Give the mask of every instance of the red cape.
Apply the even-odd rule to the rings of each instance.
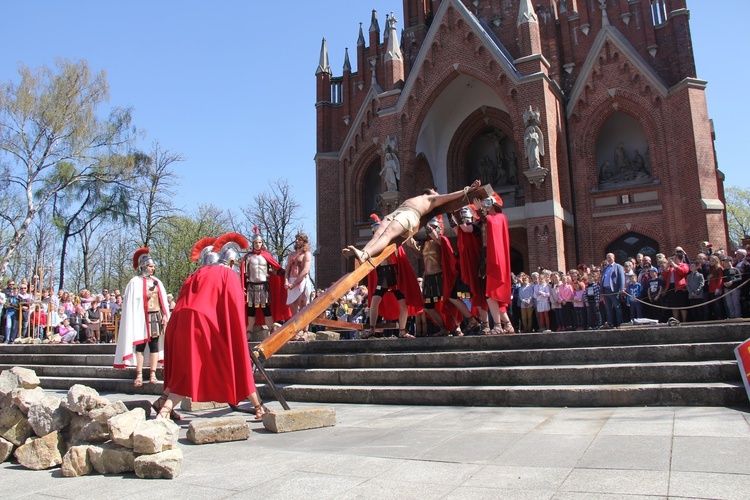
[[[282,322],[292,317],[290,309],[287,303],[287,290],[284,285],[286,280],[275,272],[282,269],[279,263],[274,259],[270,253],[265,250],[262,250],[256,254],[260,254],[267,262],[269,267],[269,273],[268,277],[271,306],[271,312],[274,322]],[[265,317],[260,309],[256,309],[256,324],[265,324]],[[240,277],[242,286],[244,287],[245,281],[244,260],[243,264],[240,268]]]
[[[443,298],[435,307],[441,315],[448,329],[452,330],[460,323],[463,318],[461,313],[449,299],[456,282],[458,275],[457,265],[452,246],[447,237],[440,235],[441,253],[442,282],[443,288]]]
[[[177,302],[167,326],[165,337],[164,387],[176,394],[189,397],[198,402],[220,402],[236,404],[245,399],[255,391],[246,331],[245,292],[237,275],[233,270],[221,265],[203,266],[186,279],[179,294]]]
[[[407,257],[404,248],[399,246],[395,253],[390,256],[388,264],[392,264],[391,259],[395,259],[397,267],[397,285],[399,290],[404,294],[407,305],[408,316],[419,314],[423,308],[423,301],[421,291],[412,267]],[[378,310],[378,315],[382,317],[387,321],[398,320],[400,309],[397,301],[393,293],[387,292],[383,297]],[[372,270],[368,275],[368,307],[371,303],[377,285],[377,270]]]
[[[482,285],[482,281],[479,276],[479,264],[481,252],[481,235],[477,232],[465,232],[459,228],[456,230],[458,237],[459,261],[462,280],[469,286],[472,294],[471,300],[473,308],[481,308],[487,311],[487,304],[485,296],[485,291]]]
[[[502,311],[511,303],[511,292],[510,243],[507,219],[503,213],[487,215],[486,220],[487,251],[486,282],[486,294],[498,302]]]

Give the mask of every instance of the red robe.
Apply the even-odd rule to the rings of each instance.
[[[270,253],[265,250],[258,252],[252,252],[260,255],[267,261],[269,270],[268,274],[271,314],[275,322],[282,322],[292,317],[290,309],[287,303],[287,290],[284,285],[286,280],[275,272],[282,269],[281,265],[274,259]],[[265,317],[261,309],[256,309],[255,317],[256,319],[256,324],[265,324]],[[242,286],[244,287],[245,281],[245,268],[244,263],[240,268],[240,277]]]
[[[221,265],[203,266],[188,277],[183,285],[166,330],[165,347],[164,387],[176,394],[189,397],[198,402],[222,402],[236,405],[255,391],[246,333],[245,292],[237,274],[228,267]]]
[[[409,316],[419,314],[423,308],[423,301],[421,291],[412,267],[407,257],[404,248],[399,246],[395,253],[389,256],[389,260],[386,264],[393,264],[392,258],[397,266],[397,287],[404,294],[407,305],[407,312]],[[387,292],[383,297],[378,309],[378,315],[382,317],[387,321],[398,320],[400,311],[399,304],[392,292]],[[371,303],[377,285],[377,270],[372,270],[368,275],[368,307]]]
[[[501,311],[505,311],[511,300],[511,289],[512,285],[510,263],[510,243],[508,225],[506,216],[501,213],[487,215],[486,220],[486,237],[487,241],[486,290],[487,297],[491,297],[499,303]]]
[[[457,263],[450,240],[446,237],[442,235],[440,236],[441,254],[442,282],[443,288],[443,299],[436,304],[436,309],[442,316],[447,328],[451,330],[455,329],[460,323],[463,318],[462,314],[454,304],[449,299],[456,282],[458,276]]]
[[[481,236],[476,232],[465,232],[461,229],[457,227],[456,232],[458,236],[459,261],[462,280],[469,286],[472,294],[471,300],[473,308],[479,308],[487,310],[487,304],[485,296],[485,291],[482,281],[479,276],[479,264],[481,252]]]

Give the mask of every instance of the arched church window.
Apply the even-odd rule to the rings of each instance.
[[[656,241],[649,237],[633,231],[627,233],[610,243],[606,249],[606,253],[614,253],[616,262],[622,264],[630,257],[635,257],[639,252],[646,256],[650,256],[655,263],[655,255],[660,252],[659,245]]]
[[[382,194],[380,170],[380,159],[379,157],[372,162],[363,176],[361,189],[362,197],[362,208],[361,221],[369,221],[370,214],[375,213],[383,217],[381,212],[382,198]]]
[[[653,25],[655,26],[659,26],[667,22],[667,15],[666,0],[651,0],[651,9]]]
[[[620,188],[643,184],[651,182],[653,176],[648,142],[645,132],[639,122],[626,113],[616,112],[605,123],[600,130],[596,143],[596,157],[598,177],[598,188],[603,189]]]
[[[489,184],[497,190],[505,186],[514,186],[519,184],[519,162],[513,141],[503,132],[495,127],[488,127],[475,138],[468,149],[466,158],[467,174],[466,182],[470,183],[477,178],[484,184]]]

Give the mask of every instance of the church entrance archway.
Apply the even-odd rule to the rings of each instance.
[[[606,253],[614,253],[616,262],[622,264],[630,257],[634,257],[639,253],[652,257],[652,262],[656,263],[655,255],[660,252],[659,245],[656,241],[649,237],[636,232],[628,232],[612,242],[606,248]]]

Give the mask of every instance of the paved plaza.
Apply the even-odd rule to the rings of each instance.
[[[251,421],[252,434],[248,441],[194,446],[183,437],[191,418],[230,414],[228,409],[191,414],[184,412],[180,447],[185,455],[181,473],[175,480],[142,480],[133,474],[64,478],[59,469],[31,471],[9,462],[0,465],[0,498],[121,498],[135,494],[143,498],[219,499],[223,498],[408,499],[443,498],[447,499],[716,498],[750,498],[750,430],[748,409],[703,407],[569,408],[425,407],[336,404],[337,426],[282,434],[266,432],[261,423]],[[111,400],[143,399],[139,396],[107,394]],[[293,408],[313,407],[318,404],[290,403]],[[280,410],[279,404],[271,402],[272,410]]]

